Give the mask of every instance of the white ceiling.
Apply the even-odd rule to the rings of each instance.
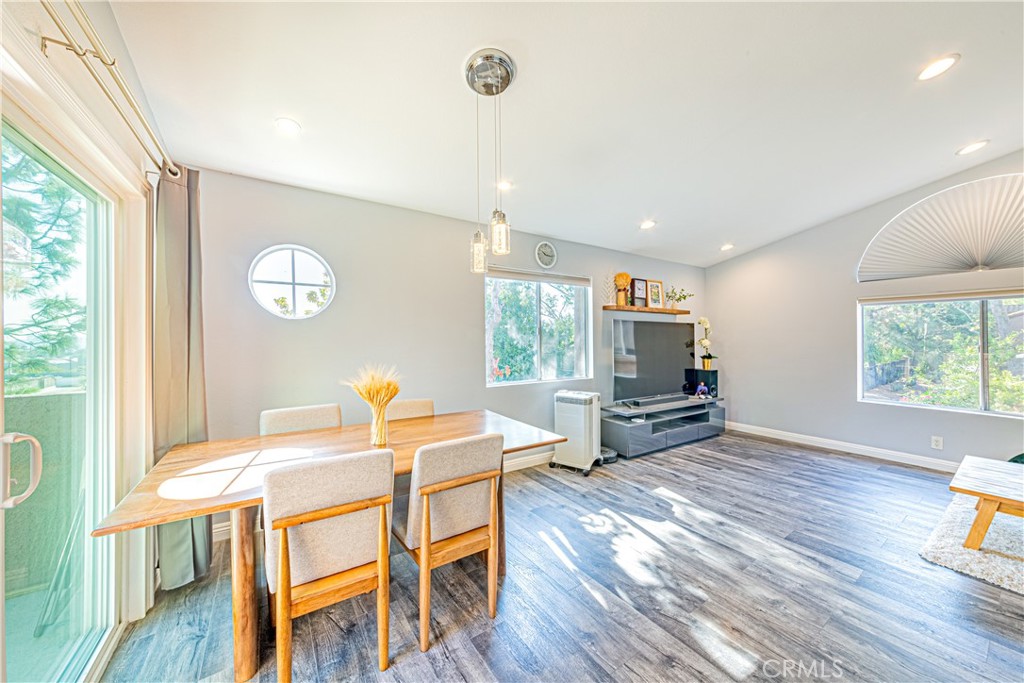
[[[481,47],[499,47],[512,55],[520,72],[503,100],[504,175],[516,184],[503,201],[513,228],[704,267],[1024,146],[1024,3],[774,4],[577,4],[547,3],[418,4],[113,2],[114,10],[161,131],[173,156],[182,162],[474,221],[474,97],[462,74],[468,56]],[[931,82],[917,82],[916,75],[928,61],[951,51],[964,55],[958,66]],[[299,120],[303,131],[293,140],[277,134],[272,121],[281,115]],[[491,99],[482,100],[485,169],[490,168]],[[993,142],[972,156],[956,157],[953,150],[983,137]],[[484,172],[484,215],[492,208],[493,174]],[[641,234],[638,223],[648,216],[659,221],[656,229]],[[723,254],[718,248],[729,240],[737,249]]]

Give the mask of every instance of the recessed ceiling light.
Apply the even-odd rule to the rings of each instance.
[[[641,230],[649,230],[653,228],[658,224],[655,220],[648,219],[641,222],[639,226]]]
[[[734,244],[730,243],[724,243],[720,248],[721,251],[726,251],[730,250],[734,248]]]
[[[513,185],[512,181],[506,180],[502,180],[497,184],[498,189],[503,192],[506,192],[512,189]]]
[[[932,62],[925,67],[918,75],[917,80],[922,81],[932,79],[946,72],[959,61],[961,55],[957,53],[951,53]]]
[[[956,151],[956,155],[963,156],[977,151],[986,146],[991,140],[985,139],[968,144],[960,148]]]
[[[276,128],[280,133],[291,136],[297,135],[301,129],[301,125],[296,121],[289,118],[282,117],[275,119],[274,123]]]

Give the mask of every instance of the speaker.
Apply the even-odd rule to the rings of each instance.
[[[707,387],[711,396],[716,397],[718,390],[718,370],[706,370],[694,368],[687,368],[685,371],[685,383],[683,387],[684,394],[695,395],[696,389],[699,383],[703,381]]]

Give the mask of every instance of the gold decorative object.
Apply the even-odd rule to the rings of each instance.
[[[702,358],[703,370],[712,370],[712,358]]]
[[[388,432],[386,414],[386,408],[388,404],[399,392],[398,375],[395,366],[365,366],[358,372],[356,377],[347,383],[370,407],[372,412],[371,433],[371,444],[375,447],[381,448],[387,445]]]
[[[616,304],[622,306],[627,305],[627,295],[632,279],[629,273],[621,272],[615,275],[614,280],[616,288]]]

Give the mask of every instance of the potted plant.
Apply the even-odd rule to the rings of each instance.
[[[677,289],[673,286],[668,289],[664,294],[664,298],[670,308],[676,309],[678,304],[695,295],[687,292],[682,288]]]
[[[712,360],[718,357],[713,355],[710,352],[711,343],[709,338],[712,330],[709,321],[705,316],[698,319],[697,324],[703,327],[704,331],[704,336],[695,343],[704,351],[700,357],[702,361],[702,366],[704,370],[711,370]],[[691,353],[692,356],[696,354]]]

